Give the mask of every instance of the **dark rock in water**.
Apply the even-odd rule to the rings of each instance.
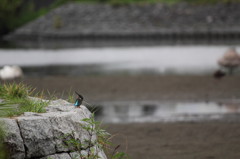
[[[226,73],[221,70],[218,70],[214,72],[213,77],[216,79],[220,79],[226,75]]]

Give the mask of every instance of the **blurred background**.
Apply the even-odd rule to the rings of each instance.
[[[33,86],[38,91],[44,91],[53,94],[57,97],[67,99],[69,95],[77,91],[85,97],[85,105],[96,108],[96,119],[103,122],[109,132],[117,135],[114,139],[114,144],[120,144],[122,150],[129,154],[131,159],[193,159],[214,159],[239,158],[240,132],[239,120],[240,116],[240,67],[240,0],[234,0],[40,0],[0,0],[0,84],[8,82],[21,82]]]

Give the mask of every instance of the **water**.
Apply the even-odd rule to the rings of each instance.
[[[119,72],[142,73],[178,74],[204,74],[211,73],[218,68],[217,60],[221,57],[228,48],[227,46],[154,46],[150,47],[126,47],[104,48],[88,48],[68,49],[52,50],[30,49],[16,49],[18,50],[10,49],[0,49],[0,66],[9,65],[18,65],[23,67],[26,73],[37,73],[46,75],[50,74],[73,75],[88,73],[114,73]]]
[[[208,103],[204,102],[170,102],[148,101],[120,101],[118,102],[106,102],[98,103],[96,116],[97,120],[99,120],[105,123],[131,123],[154,122],[171,122],[182,121],[180,122],[189,121],[222,121],[235,120],[239,121],[240,117],[240,101],[233,101],[221,103],[211,102]]]
[[[152,46],[150,47],[117,47],[95,48],[59,49],[61,50],[27,49],[0,49],[0,66],[9,65],[18,65],[23,67],[25,75],[34,75],[38,76],[53,75],[71,75],[75,76],[79,75],[98,74],[109,74],[121,72],[127,72],[133,74],[151,73],[162,74],[209,74],[219,68],[217,61],[224,53],[228,48],[228,46]],[[240,106],[240,102],[220,103],[211,102],[207,103],[203,102],[169,102],[147,101],[127,101],[123,102],[108,102],[98,103],[98,108],[97,119],[107,123],[120,123],[143,122],[157,122],[192,121],[215,120],[239,120]],[[240,46],[235,48],[239,50]]]

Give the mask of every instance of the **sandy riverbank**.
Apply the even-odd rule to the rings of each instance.
[[[185,75],[179,76],[175,75],[169,76],[154,75],[142,76],[126,76],[122,75],[116,76],[100,76],[90,76],[68,77],[63,77],[59,76],[55,77],[42,77],[44,78],[33,77],[25,78],[23,79],[24,83],[29,84],[35,87],[39,90],[48,90],[51,92],[55,92],[59,95],[70,90],[76,90],[84,95],[87,101],[94,101],[131,100],[166,100],[189,101],[216,101],[228,99],[240,99],[239,87],[240,89],[240,76],[232,76],[226,77],[220,80],[216,80],[211,76],[189,76]]]
[[[115,137],[114,142],[116,144],[121,144],[122,149],[126,149],[126,142],[127,144],[127,151],[132,159],[236,159],[240,157],[240,151],[239,153],[240,145],[240,127],[239,123],[144,123],[146,124],[106,125],[109,132],[113,134],[119,134]]]

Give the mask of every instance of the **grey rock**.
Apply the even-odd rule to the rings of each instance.
[[[60,154],[50,155],[46,157],[40,158],[41,159],[72,159],[69,155],[68,153],[62,153]]]
[[[71,158],[68,152],[76,151],[75,147],[67,145],[66,140],[73,139],[79,141],[83,143],[90,139],[89,133],[84,129],[83,130],[82,126],[86,126],[87,123],[82,121],[82,119],[91,117],[90,111],[83,105],[79,108],[75,108],[72,104],[67,102],[63,100],[57,100],[55,101],[49,101],[49,105],[46,113],[38,113],[26,112],[22,115],[13,119],[3,119],[8,131],[8,136],[6,139],[6,143],[9,143],[9,145],[14,145],[11,153],[14,159],[33,158],[42,158],[65,159]],[[101,155],[105,153],[99,149],[98,154],[102,159],[106,159],[106,156]],[[96,144],[97,138],[95,133],[91,138],[92,142]]]
[[[24,114],[22,115],[27,116],[40,116],[40,114],[39,113],[29,112],[24,112]]]
[[[4,143],[6,144],[9,151],[11,155],[10,156],[11,158],[16,159],[24,159],[25,157],[25,150],[24,145],[19,128],[17,123],[16,120],[12,119],[7,119],[5,118],[3,119],[4,118],[0,119],[0,124],[1,122],[2,127],[6,134],[6,139],[5,137]]]
[[[69,154],[71,158],[77,158],[75,159],[80,158],[80,153],[78,152],[73,152],[69,153]],[[83,154],[86,155],[88,153]]]
[[[80,156],[85,157],[88,155],[88,150],[82,150],[81,152],[81,156],[79,152],[72,152],[68,154],[72,157],[70,158],[77,159],[81,158],[82,157]],[[93,155],[97,155],[100,159],[107,159],[107,158],[104,152],[101,150],[96,146],[93,147],[95,151],[95,154]]]
[[[62,106],[60,105],[64,106],[68,106],[72,105],[72,104],[62,99],[60,99],[51,101],[50,102],[49,106]]]
[[[40,157],[42,156],[56,153],[54,138],[52,131],[50,119],[46,117],[26,116],[28,117],[18,117],[17,119],[22,135],[26,149],[27,156],[28,158],[35,157]]]

